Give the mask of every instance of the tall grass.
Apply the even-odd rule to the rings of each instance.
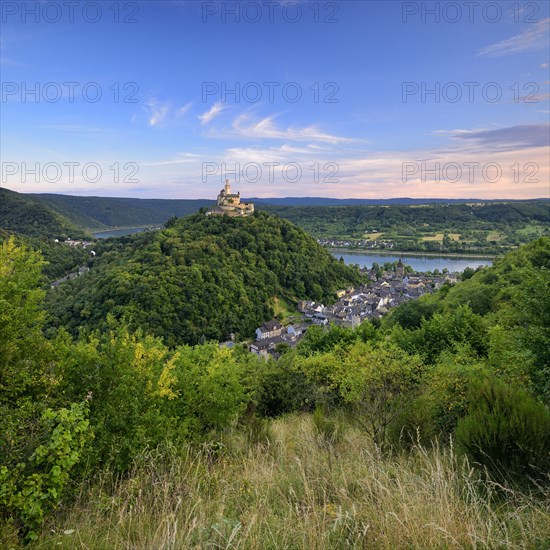
[[[497,486],[479,476],[466,461],[458,459],[452,448],[414,448],[410,453],[383,456],[364,435],[347,425],[332,443],[315,426],[311,415],[300,415],[274,421],[266,428],[255,432],[255,436],[235,432],[216,444],[152,453],[142,459],[126,479],[113,480],[108,474],[82,490],[74,504],[59,511],[44,530],[35,548],[145,549],[230,548],[292,549],[353,548],[550,548],[550,501],[548,493],[534,497]]]

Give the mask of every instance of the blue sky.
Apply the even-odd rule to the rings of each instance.
[[[196,1],[74,2],[72,14],[64,2],[3,2],[1,17],[1,136],[2,186],[24,192],[55,192],[88,195],[182,198],[214,198],[227,174],[244,196],[260,196],[529,198],[549,196],[549,2],[513,2],[289,1]]]

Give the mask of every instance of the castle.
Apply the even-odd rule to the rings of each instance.
[[[236,194],[231,194],[231,187],[228,179],[226,179],[224,189],[221,190],[217,198],[217,204],[208,211],[206,215],[227,215],[232,217],[243,216],[251,216],[254,212],[254,205],[251,203],[243,203],[240,199],[240,191]]]

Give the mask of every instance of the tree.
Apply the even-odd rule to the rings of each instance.
[[[410,356],[394,345],[371,345],[357,344],[343,360],[336,381],[344,401],[354,420],[367,431],[377,445],[384,447],[388,440],[388,428],[402,412],[414,396],[419,384],[423,368],[422,362],[418,356]]]

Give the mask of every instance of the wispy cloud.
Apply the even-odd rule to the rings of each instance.
[[[147,167],[152,167],[188,164],[199,163],[200,159],[199,155],[188,153],[179,153],[176,157],[167,160],[163,160],[151,162],[146,162],[142,163],[142,166]]]
[[[488,46],[482,49],[478,52],[477,56],[497,57],[514,54],[541,49],[548,49],[549,45],[550,31],[550,18],[547,18],[531,25],[528,29],[521,33],[499,42]]]
[[[176,116],[179,117],[180,117],[184,115],[189,111],[192,106],[193,102],[191,101],[185,105],[176,110]]]
[[[207,111],[201,115],[197,116],[203,125],[210,123],[212,120],[221,114],[221,112],[227,108],[227,105],[225,105],[220,101],[218,101]]]
[[[220,137],[241,137],[257,139],[270,139],[283,140],[287,142],[318,142],[334,144],[350,143],[360,141],[356,139],[334,135],[321,130],[317,125],[311,125],[300,128],[291,126],[286,128],[277,125],[274,120],[277,115],[272,115],[259,119],[254,117],[249,113],[243,113],[234,120],[231,129],[227,131],[222,131],[217,134]]]
[[[169,107],[167,103],[154,99],[152,99],[144,104],[145,109],[148,110],[149,115],[148,122],[150,126],[157,126],[163,123],[168,113]]]
[[[548,147],[550,144],[550,126],[547,122],[546,124],[536,124],[520,125],[495,129],[454,130],[450,131],[441,131],[435,132],[441,135],[450,137],[455,140],[459,140],[467,144],[469,141],[476,150],[482,149],[486,151],[514,151],[542,147]]]
[[[148,118],[148,124],[155,127],[162,126],[174,118],[179,118],[188,112],[192,105],[192,101],[181,107],[174,107],[170,101],[164,101],[152,98],[144,103],[144,107],[147,112]]]

